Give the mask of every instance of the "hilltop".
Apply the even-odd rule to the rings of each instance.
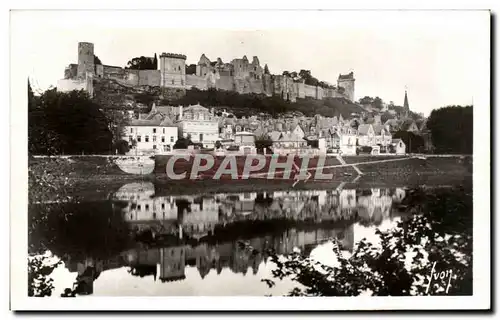
[[[199,104],[209,107],[221,108],[238,116],[250,116],[256,113],[264,113],[274,116],[289,112],[299,112],[306,116],[313,116],[317,114],[330,117],[342,115],[345,119],[364,113],[365,109],[345,98],[328,98],[321,100],[309,98],[297,98],[295,102],[286,101],[279,96],[269,96],[254,93],[242,94],[232,91],[219,90],[215,89],[207,90],[199,90],[194,88],[178,94],[172,94],[171,89],[167,94],[159,87],[147,86],[139,87],[127,86],[112,79],[99,79],[94,81],[94,101],[107,109],[119,109],[128,110],[147,109],[151,107],[153,103],[157,105],[170,105],[174,106]]]

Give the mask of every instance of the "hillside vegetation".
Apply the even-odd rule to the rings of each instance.
[[[160,88],[151,87],[135,88],[124,85],[113,80],[105,79],[94,82],[94,101],[105,108],[122,108],[131,109],[142,108],[146,106],[151,107],[153,103],[164,105],[182,106],[198,104],[208,107],[218,107],[223,108],[239,117],[255,115],[256,111],[276,116],[282,113],[298,111],[307,116],[313,116],[317,114],[330,117],[341,115],[345,118],[351,117],[353,113],[361,114],[365,109],[344,98],[329,98],[322,100],[316,100],[311,98],[299,99],[295,102],[286,101],[277,96],[268,97],[262,94],[240,94],[236,92],[220,90],[212,90],[204,91],[196,89],[186,90],[185,96],[175,96],[166,97]]]

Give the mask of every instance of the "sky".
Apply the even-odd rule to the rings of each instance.
[[[386,102],[402,105],[406,88],[411,110],[429,115],[432,109],[448,105],[472,105],[479,78],[484,83],[489,83],[488,75],[477,65],[489,58],[489,17],[487,12],[439,11],[341,11],[273,12],[153,11],[22,11],[11,14],[11,70],[17,70],[15,62],[20,64],[37,89],[43,90],[55,85],[64,75],[64,68],[71,63],[77,63],[77,42],[94,42],[94,52],[104,64],[123,66],[133,57],[158,55],[164,52],[187,54],[187,64],[197,63],[203,53],[212,61],[219,57],[225,62],[246,55],[251,62],[252,56],[258,56],[262,66],[267,64],[271,73],[280,74],[284,71],[311,70],[313,77],[335,84],[339,74],[354,71],[355,80],[355,100],[367,96],[378,96]]]

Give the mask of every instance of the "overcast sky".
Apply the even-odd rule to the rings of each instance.
[[[432,109],[451,104],[472,104],[476,79],[488,77],[477,68],[478,62],[489,58],[488,44],[489,34],[487,12],[397,12],[313,12],[213,12],[173,11],[139,12],[96,12],[39,11],[35,12],[15,12],[11,18],[11,32],[12,54],[18,61],[22,59],[22,67],[35,81],[34,86],[43,89],[57,85],[57,80],[63,77],[65,65],[77,62],[77,45],[79,41],[94,43],[95,52],[104,64],[123,66],[132,58],[140,55],[150,56],[164,52],[187,54],[187,63],[197,63],[203,52],[212,61],[219,57],[226,63],[235,58],[258,56],[262,66],[267,63],[272,74],[281,74],[284,70],[295,71],[308,68],[317,79],[335,84],[338,74],[353,71],[356,79],[355,90],[356,100],[364,96],[379,96],[385,101],[402,105],[406,86],[411,110],[428,115]]]

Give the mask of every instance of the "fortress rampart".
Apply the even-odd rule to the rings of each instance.
[[[186,74],[186,56],[182,54],[170,53],[161,53],[160,58],[160,70],[141,70],[129,69],[96,63],[94,57],[94,47],[92,43],[80,42],[78,46],[78,64],[71,64],[65,69],[64,78],[58,82],[58,90],[65,91],[84,89],[92,93],[92,80],[101,78],[108,79],[113,79],[123,85],[135,87],[147,86],[180,89],[184,90],[195,88],[201,90],[212,88],[229,91],[233,91],[243,94],[251,93],[280,96],[286,100],[294,101],[298,98],[304,98],[323,99],[331,97],[342,97],[354,101],[354,77],[353,72],[346,75],[340,74],[337,81],[337,87],[330,88],[308,85],[301,79],[297,80],[288,75],[273,75],[268,72],[267,65],[262,69],[258,57],[254,56],[251,63],[245,55],[242,59],[233,59],[231,63],[223,63],[220,58],[212,63],[203,53],[197,65],[195,73]]]

